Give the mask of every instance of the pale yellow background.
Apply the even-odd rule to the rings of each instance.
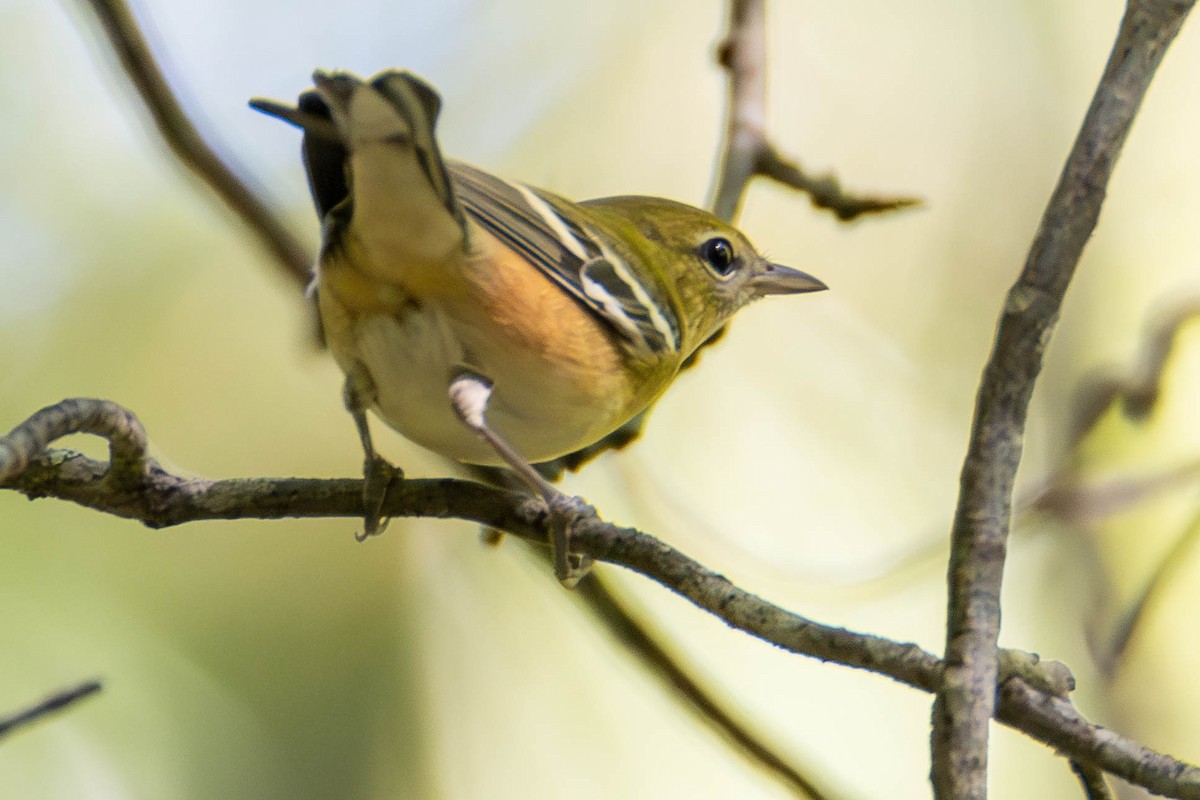
[[[978,376],[1004,290],[1015,274],[1105,59],[1122,6],[1116,1],[773,3],[770,9],[770,129],[784,150],[858,188],[923,196],[926,209],[846,227],[780,188],[754,187],[743,226],[772,258],[813,271],[834,291],[756,305],[658,407],[643,442],[568,481],[612,519],[654,532],[762,595],[820,620],[941,648],[944,602],[942,552]],[[353,521],[203,523],[160,532],[63,504],[2,493],[0,508],[0,710],[92,675],[107,682],[101,698],[0,745],[0,796],[7,798],[780,798],[788,795],[675,705],[516,548],[483,549],[469,524],[396,522],[382,540],[356,545]],[[332,365],[308,346],[305,305],[228,211],[164,152],[74,3],[0,0],[0,429],[65,396],[110,397],[139,413],[165,463],[202,476],[354,476],[361,460]],[[250,95],[292,98],[317,65],[369,72],[400,65],[426,75],[445,95],[441,137],[448,153],[573,197],[644,192],[704,203],[723,110],[723,80],[710,58],[725,14],[721,2],[307,2],[146,0],[140,9],[191,110],[311,243],[316,241],[293,130],[245,108]],[[1062,464],[1071,391],[1089,368],[1128,356],[1154,304],[1200,290],[1200,40],[1185,28],[1135,130],[1067,304],[1034,405],[1022,482],[1031,484]],[[1188,491],[1087,532],[1058,525],[1023,525],[1011,551],[1003,642],[1069,661],[1084,685],[1076,700],[1087,715],[1192,761],[1200,760],[1193,577],[1185,567],[1114,681],[1096,675],[1083,640],[1096,611],[1128,599],[1196,507]],[[849,797],[927,797],[929,698],[884,679],[788,655],[727,629],[654,586],[620,575],[629,592],[702,674],[824,781]],[[1094,473],[1163,469],[1200,451],[1194,336],[1187,336],[1170,378],[1166,408],[1148,431],[1111,419],[1088,448]],[[992,781],[996,797],[1060,797],[1078,791],[1064,762],[1021,736],[996,729]],[[393,436],[383,447],[413,475],[445,475],[451,468]],[[922,546],[938,554],[880,585],[855,583]],[[1114,570],[1112,593],[1102,595],[1095,564]]]

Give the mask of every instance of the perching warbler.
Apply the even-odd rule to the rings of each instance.
[[[472,464],[508,464],[545,496],[554,490],[528,466],[592,445],[645,409],[670,385],[685,360],[746,304],[762,296],[819,291],[826,285],[808,274],[765,261],[739,231],[705,211],[661,198],[624,196],[575,203],[540,189],[496,177],[469,165],[443,159],[434,134],[441,98],[430,85],[407,71],[385,71],[366,81],[352,74],[317,72],[296,108],[266,100],[252,100],[253,107],[303,128],[303,155],[323,237],[314,283],[327,344],[346,376],[346,402],[357,420],[370,466],[378,460],[370,444],[363,410],[370,409],[407,438],[447,457]],[[559,552],[558,577],[566,579],[566,552]]]

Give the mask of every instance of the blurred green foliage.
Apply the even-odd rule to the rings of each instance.
[[[760,593],[824,620],[942,648],[942,567],[936,559],[887,587],[848,587],[842,582],[941,538],[947,526],[976,383],[1004,290],[1015,274],[1110,45],[1119,3],[924,3],[772,4],[769,128],[782,149],[813,167],[834,167],[847,185],[926,198],[921,211],[843,227],[779,188],[753,188],[742,221],[762,249],[826,279],[835,290],[818,302],[757,307],[663,400],[642,442],[571,480],[609,518],[654,531]],[[549,577],[510,548],[482,549],[468,525],[396,522],[384,538],[356,545],[352,520],[210,523],[157,532],[67,505],[0,493],[0,708],[13,708],[88,676],[106,680],[102,696],[0,745],[0,795],[7,798],[784,797],[673,704],[576,611]],[[232,216],[164,153],[76,5],[0,0],[0,428],[63,396],[106,396],[138,412],[165,463],[203,476],[357,474],[357,440],[340,407],[338,374],[308,340],[308,310],[298,288],[275,272]],[[244,108],[249,95],[294,96],[313,67],[414,68],[444,93],[443,139],[449,153],[574,197],[646,192],[702,203],[720,130],[723,82],[710,56],[724,19],[721,2],[373,3],[144,1],[138,8],[193,113],[315,243],[294,133]],[[1093,364],[1126,359],[1156,298],[1196,288],[1200,43],[1186,30],[1148,99],[1066,309],[1035,403],[1024,475],[1029,483],[1063,465],[1073,389]],[[1068,661],[1081,679],[1084,711],[1196,761],[1194,648],[1179,646],[1192,607],[1185,575],[1113,684],[1092,673],[1083,640],[1100,590],[1116,608],[1136,591],[1196,506],[1189,494],[1088,529],[1031,522],[1014,545],[1002,642]],[[651,586],[623,582],[706,676],[783,743],[855,796],[926,797],[928,699],[875,678],[788,657],[732,632]],[[1194,336],[1173,364],[1166,405],[1147,430],[1107,418],[1085,450],[1089,474],[1156,469],[1200,451]],[[996,796],[1050,798],[1075,789],[1067,768],[1036,744],[998,732]],[[383,447],[413,475],[452,469],[394,436]]]

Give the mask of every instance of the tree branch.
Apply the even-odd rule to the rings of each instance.
[[[1186,557],[1200,539],[1200,514],[1195,514],[1185,529],[1158,563],[1141,589],[1118,619],[1105,641],[1098,641],[1099,633],[1089,637],[1093,656],[1101,672],[1109,677],[1113,675],[1127,651],[1130,643],[1147,618],[1155,604],[1161,604],[1163,595],[1184,565],[1188,563]]]
[[[20,729],[39,721],[56,712],[63,710],[100,691],[102,686],[99,681],[91,680],[74,687],[56,692],[33,705],[9,715],[0,717],[0,739]]]
[[[41,409],[0,440],[0,487],[7,482],[32,498],[52,496],[110,514],[135,519],[155,529],[197,520],[361,515],[362,489],[359,480],[261,479],[208,480],[175,476],[146,456],[146,435],[140,423],[129,411],[113,402],[91,399],[72,399]],[[618,640],[671,685],[677,697],[737,746],[738,752],[814,800],[821,800],[828,795],[717,701],[659,644],[597,580],[582,585],[577,595]],[[506,491],[467,481],[436,480],[403,480],[389,487],[387,516],[458,517],[543,542],[538,505],[523,493]],[[84,432],[110,440],[109,465],[67,450],[45,450],[56,438]]]
[[[1092,766],[1075,761],[1070,761],[1071,768],[1079,780],[1084,792],[1086,800],[1116,800],[1108,784],[1104,772]]]
[[[651,635],[644,625],[632,617],[625,605],[613,594],[601,576],[594,572],[580,583],[573,594],[581,599],[590,611],[602,619],[605,628],[647,667],[650,673],[668,685],[675,694],[685,699],[685,705],[713,729],[727,737],[731,745],[748,759],[770,771],[801,796],[815,800],[827,800],[833,795],[809,776],[786,760],[746,722],[715,701],[713,696],[661,643],[660,637]]]
[[[1094,224],[1107,179],[1128,127],[1108,120],[1135,113],[1146,83],[1121,85],[1101,114],[1099,91],[1021,277],[1011,292],[977,404],[977,419],[964,471],[951,572],[950,630],[967,633],[964,650],[948,635],[946,698],[960,688],[979,689],[980,704],[967,711],[968,725],[986,740],[986,717],[977,716],[981,708],[1053,745],[1086,767],[1094,764],[1134,782],[1178,797],[1200,797],[1196,768],[1154,753],[1082,720],[1064,697],[1060,679],[1037,665],[1019,674],[1035,682],[1036,690],[1017,677],[1005,682],[996,707],[992,699],[997,672],[1004,680],[1012,668],[1008,652],[997,666],[992,608],[998,600],[1012,483],[1028,401],[1045,342],[1082,246]],[[145,456],[142,430],[82,425],[75,430],[109,437],[112,466],[65,451],[43,451],[57,428],[45,419],[0,441],[0,479],[32,497],[55,496],[160,527],[201,519],[357,516],[361,513],[361,480],[254,479],[212,481],[174,477]],[[576,541],[596,557],[640,571],[738,628],[795,652],[877,672],[926,691],[938,691],[943,681],[943,663],[917,647],[817,624],[764,602],[645,534],[592,519],[581,525]],[[718,57],[730,75],[730,105],[714,207],[719,216],[734,218],[749,181],[759,174],[810,193],[816,206],[830,208],[842,218],[914,204],[914,200],[846,196],[835,177],[811,177],[780,155],[765,135],[765,42],[762,0],[731,0],[731,29]],[[174,97],[122,0],[89,0],[123,66],[175,155],[214,189],[256,233],[289,274],[306,281],[310,259],[262,202],[205,142]],[[405,481],[390,493],[384,512],[393,515],[467,518],[538,542],[544,538],[540,508],[521,495],[464,481]],[[1119,60],[1148,64],[1145,83],[1193,2],[1131,0],[1105,81]],[[970,586],[982,587],[983,627],[955,623],[956,598],[972,594]],[[1093,150],[1073,166],[1091,121],[1104,131],[1120,129],[1113,142],[1090,141]],[[980,575],[961,582],[965,566],[981,553],[994,557]],[[946,741],[941,714],[935,714],[935,788],[938,784],[939,741]],[[1155,28],[1171,28],[1150,45],[1128,31]],[[1067,185],[1074,186],[1079,197],[1063,197]],[[1064,204],[1064,216],[1051,217],[1056,204]],[[980,744],[978,737],[961,748],[964,753]],[[996,393],[1015,377],[1014,389]]]
[[[850,220],[866,213],[895,210],[921,204],[919,199],[859,196],[846,193],[834,175],[810,176],[795,162],[784,158],[766,136],[766,56],[764,0],[731,0],[729,32],[718,48],[717,61],[727,70],[729,83],[726,128],[711,207],[717,216],[730,221],[736,218],[749,183],[755,176],[763,176],[789,187],[808,193],[815,207],[831,210],[842,220]]]
[[[312,258],[237,173],[224,165],[189,118],[167,82],[134,17],[124,0],[86,0],[100,23],[115,58],[121,64],[135,92],[141,97],[170,151],[205,182],[252,228],[287,273],[307,284]],[[600,621],[616,629],[611,631],[639,658],[672,676],[675,695],[740,746],[738,751],[791,786],[820,799],[820,789],[771,749],[770,745],[737,722],[720,704],[689,677],[685,666],[672,659],[611,595],[605,603],[598,593],[585,592],[581,595]],[[217,482],[203,487],[195,481],[180,482],[150,464],[150,471],[163,488],[200,504],[191,510],[201,514],[224,507],[231,497],[240,497],[246,484]],[[644,414],[593,447],[545,466],[558,476],[564,468],[574,469],[600,452],[621,447],[639,434]],[[274,515],[290,505],[297,495],[311,490],[326,491],[307,483],[285,483],[259,486],[263,491],[261,511]],[[76,459],[74,454],[63,454],[77,473],[87,474],[97,465]],[[425,485],[422,497],[409,500],[435,502],[441,486],[434,483]],[[89,481],[80,491],[79,502],[101,502]],[[168,519],[156,520],[158,512],[144,509],[152,518],[141,517],[147,525],[175,524]],[[118,508],[107,508],[112,513],[122,513]]]
[[[1090,723],[1079,714],[1067,699],[1038,691],[1020,679],[1002,681],[998,695],[998,720],[1017,728],[1082,764],[1097,766],[1130,783],[1164,796],[1194,800],[1200,797],[1200,768],[1180,762],[1166,755],[1155,752],[1100,726]]]
[[[44,409],[0,441],[0,486],[15,489],[32,498],[55,497],[142,522],[156,528],[210,519],[318,517],[360,517],[362,480],[273,479],[255,478],[216,481],[171,475],[149,457],[134,460],[138,467],[116,481],[108,479],[109,465],[66,450],[28,451],[48,437],[43,431],[84,430],[78,419],[90,420],[90,431],[108,430],[144,443],[144,433],[131,412],[104,400],[75,400]],[[923,691],[936,692],[942,684],[943,662],[917,646],[821,624],[782,609],[750,593],[646,533],[613,525],[594,516],[581,520],[573,532],[573,545],[597,559],[622,566],[657,582],[734,627],[791,652],[877,673]],[[1074,685],[1064,666],[1017,651],[1002,651],[1000,674],[1004,682],[996,718],[1031,735],[1081,763],[1090,764],[1169,796],[1200,799],[1200,769],[1154,752],[1083,720],[1065,697]],[[544,506],[526,495],[457,479],[403,480],[391,488],[382,510],[385,515],[466,519],[544,544],[546,539]],[[21,472],[12,468],[19,460],[27,464]],[[68,421],[50,425],[58,417]]]
[[[831,210],[842,220],[850,220],[867,213],[895,210],[921,204],[919,199],[860,196],[844,192],[835,174],[810,176],[795,162],[787,159],[767,140],[765,132],[766,80],[765,0],[730,0],[728,30],[717,51],[717,61],[728,73],[726,128],[720,150],[709,209],[717,216],[731,223],[735,221],[751,181],[755,176],[762,176],[809,194],[814,206]],[[640,436],[648,413],[649,408],[593,445],[537,466],[546,474],[556,479],[565,470],[575,470],[603,452],[621,449]],[[681,372],[692,367],[706,348],[718,341],[725,334],[723,328],[699,347],[682,365]]]
[[[1159,400],[1163,375],[1183,327],[1200,317],[1200,298],[1191,297],[1183,300],[1174,299],[1157,314],[1150,317],[1134,360],[1125,370],[1111,367],[1101,369],[1088,376],[1076,390],[1071,435],[1071,444],[1078,444],[1087,436],[1114,402],[1120,401],[1124,415],[1135,422],[1145,421]]]
[[[183,109],[144,37],[128,5],[122,0],[81,0],[95,16],[110,48],[153,121],[161,137],[179,161],[213,190],[224,203],[237,214],[285,274],[303,286],[309,282],[313,261],[312,254],[282,223],[266,202],[210,144],[213,137],[202,134]]]
[[[1108,63],[1054,193],[1048,205],[1020,277],[1009,293],[979,391],[952,534],[944,685],[935,704],[932,743],[935,796],[960,800],[986,797],[988,725],[994,715],[1001,586],[1011,511],[1013,480],[1020,458],[1028,404],[1064,295],[1084,247],[1095,226],[1114,165],[1154,73],[1195,0],[1130,0]]]

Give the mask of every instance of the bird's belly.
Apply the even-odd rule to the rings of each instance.
[[[516,347],[498,331],[483,332],[455,320],[439,306],[430,304],[395,315],[362,315],[353,323],[354,357],[369,372],[377,391],[376,413],[395,430],[416,443],[455,460],[479,464],[500,464],[495,452],[459,419],[451,407],[448,389],[452,377],[465,367],[493,381],[493,391],[486,415],[490,425],[530,462],[546,461],[592,443],[626,421],[629,396],[619,375],[589,373],[577,365],[557,363],[553,357]]]

